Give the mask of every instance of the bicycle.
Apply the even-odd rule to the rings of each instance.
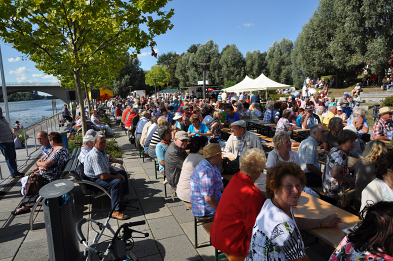
[[[76,225],[76,232],[79,242],[85,246],[84,255],[86,261],[91,261],[94,257],[98,256],[99,260],[110,260],[121,261],[130,260],[137,261],[138,259],[131,251],[134,244],[133,238],[145,238],[149,236],[149,233],[145,233],[131,229],[131,227],[145,224],[147,222],[143,221],[131,222],[122,224],[115,232],[109,223],[109,221],[116,206],[110,211],[110,212],[106,220],[103,224],[93,219],[89,218],[84,218],[78,221]],[[89,245],[86,240],[82,232],[82,225],[88,222],[91,222],[91,225],[96,224],[99,229],[96,234],[94,238],[93,243]],[[104,251],[99,250],[98,248],[103,242],[99,243],[100,240],[106,228],[110,231],[113,235],[108,245]],[[143,235],[143,237],[133,237],[131,233],[138,233]]]

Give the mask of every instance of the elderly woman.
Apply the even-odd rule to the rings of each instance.
[[[361,218],[364,220],[356,226],[340,243],[329,259],[330,261],[343,260],[371,260],[376,261],[389,260],[393,260],[393,245],[392,240],[393,236],[393,232],[392,228],[393,224],[393,202],[380,202],[367,207],[363,213],[362,211]]]
[[[363,190],[370,182],[376,178],[375,171],[375,167],[377,159],[380,155],[387,152],[387,148],[385,144],[378,140],[373,140],[368,142],[363,153],[363,157],[354,164],[356,165],[353,166],[356,179],[355,184],[355,191],[354,206],[358,209],[360,209],[361,201],[361,194]]]
[[[366,186],[366,188],[362,191],[361,200],[361,210],[363,210],[366,205],[370,204],[374,204],[380,201],[393,201],[393,151],[388,152],[378,157],[376,164],[375,172],[376,178]]]
[[[169,146],[171,142],[172,133],[171,131],[171,127],[167,125],[163,125],[158,128],[158,134],[161,139],[161,140],[155,147],[155,153],[157,157],[159,164],[159,172],[163,174],[163,172],[165,164],[165,153]]]
[[[285,109],[282,114],[282,116],[277,123],[276,130],[275,136],[276,135],[281,132],[291,132],[293,129],[293,125],[292,127],[289,121],[289,117],[291,116],[291,110],[287,109]]]
[[[206,125],[201,123],[200,122],[199,116],[194,114],[194,115],[191,116],[190,119],[191,124],[188,129],[188,134],[189,138],[190,138],[194,136],[213,136],[212,131],[210,131]]]
[[[251,114],[251,118],[254,119],[260,119],[264,116],[263,115],[261,111],[261,108],[259,103],[253,103],[250,108]]]
[[[191,174],[202,159],[202,155],[199,151],[207,144],[208,140],[205,136],[201,137],[197,136],[191,139],[190,149],[190,153],[184,161],[182,166],[180,175],[176,190],[177,195],[181,200],[186,202],[190,202],[190,178]]]
[[[249,248],[249,253],[246,260],[309,260],[306,254],[300,230],[323,227],[335,227],[342,221],[336,214],[330,215],[322,219],[295,218],[292,211],[292,207],[297,205],[306,181],[304,173],[299,166],[293,163],[278,163],[272,170],[266,181],[266,192],[267,198],[260,212],[257,217],[256,222],[253,228],[253,232]]]
[[[325,109],[325,107],[323,106],[318,106],[316,110],[316,113],[319,118],[320,118],[320,122],[322,123],[324,118],[323,113],[324,115]]]
[[[247,256],[249,245],[251,239],[253,227],[257,216],[260,211],[265,200],[260,190],[254,186],[255,181],[258,179],[265,166],[266,160],[264,152],[257,149],[249,149],[240,159],[240,171],[235,174],[223,192],[214,220],[211,231],[211,243],[217,249],[229,254],[240,256]]]
[[[297,152],[291,150],[291,145],[290,134],[286,132],[280,132],[273,137],[274,149],[273,151],[269,152],[266,165],[267,169],[267,173],[270,173],[271,169],[277,164],[281,162],[292,162],[300,166],[300,162],[299,157]]]
[[[51,182],[60,178],[63,171],[66,165],[70,158],[68,150],[64,146],[62,142],[62,137],[60,133],[56,132],[51,132],[48,136],[50,144],[52,148],[50,153],[46,154],[39,159],[36,164],[37,167],[33,170],[31,174],[40,174],[47,182]],[[17,209],[12,213],[15,215],[26,213],[30,211],[30,207],[24,206],[20,206],[22,207]],[[21,194],[25,195],[26,184],[28,178],[27,176],[23,178],[22,177],[21,182],[22,187],[21,190]]]
[[[156,145],[162,140],[160,136],[159,135],[158,128],[165,125],[170,127],[170,125],[166,118],[164,116],[160,116],[157,121],[157,126],[158,126],[157,130],[153,133],[151,140],[148,147],[148,154],[151,158],[155,158],[157,157],[155,147],[156,149]]]
[[[342,110],[341,106],[337,106],[337,113],[335,117],[338,117],[342,119],[344,123],[346,120],[346,115],[347,114],[343,113],[343,108]]]
[[[328,129],[330,130],[326,135],[326,137],[324,141],[323,142],[324,150],[326,151],[330,151],[333,147],[337,147],[338,145],[337,139],[338,135],[338,133],[342,131],[344,127],[342,118],[337,117],[333,117],[329,122]]]
[[[221,125],[222,113],[219,111],[215,111],[213,114],[213,120],[211,123],[211,131],[213,134],[211,141],[212,143],[213,139],[217,141],[220,139],[221,139]]]
[[[322,177],[323,187],[324,193],[328,196],[337,200],[340,200],[345,190],[351,187],[355,183],[355,179],[350,175],[348,164],[348,158],[347,154],[354,148],[357,137],[356,133],[352,131],[348,130],[342,130],[338,135],[337,140],[339,145],[332,148],[327,156],[326,162],[326,166],[323,173]]]

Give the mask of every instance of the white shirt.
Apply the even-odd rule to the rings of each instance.
[[[377,178],[376,178],[366,186],[366,188],[362,191],[361,200],[361,206],[360,210],[362,211],[364,207],[368,204],[374,204],[381,201],[389,201],[389,202],[393,201],[393,191],[384,181]]]

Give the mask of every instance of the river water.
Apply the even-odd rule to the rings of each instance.
[[[53,111],[52,106],[52,100],[31,100],[33,101],[28,101],[8,102],[10,117],[10,125],[12,128],[15,124],[15,121],[19,121],[25,128],[43,120],[44,119],[53,115],[57,111]],[[64,102],[58,99],[54,101],[56,101],[56,106],[58,113],[62,108],[64,106]],[[0,103],[0,106],[3,110],[3,116],[6,117],[6,110],[4,106],[4,103]]]

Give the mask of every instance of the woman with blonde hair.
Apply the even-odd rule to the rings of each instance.
[[[355,163],[353,167],[356,178],[355,185],[355,191],[354,206],[358,209],[360,208],[361,200],[361,195],[364,188],[372,181],[376,178],[375,169],[376,163],[378,156],[387,152],[387,148],[385,144],[378,140],[373,140],[368,142],[363,153],[363,157]]]
[[[213,139],[216,139],[218,141],[221,137],[221,125],[222,113],[219,111],[215,111],[213,114],[213,120],[211,123],[211,131],[213,134],[213,138],[212,136],[211,143]]]

